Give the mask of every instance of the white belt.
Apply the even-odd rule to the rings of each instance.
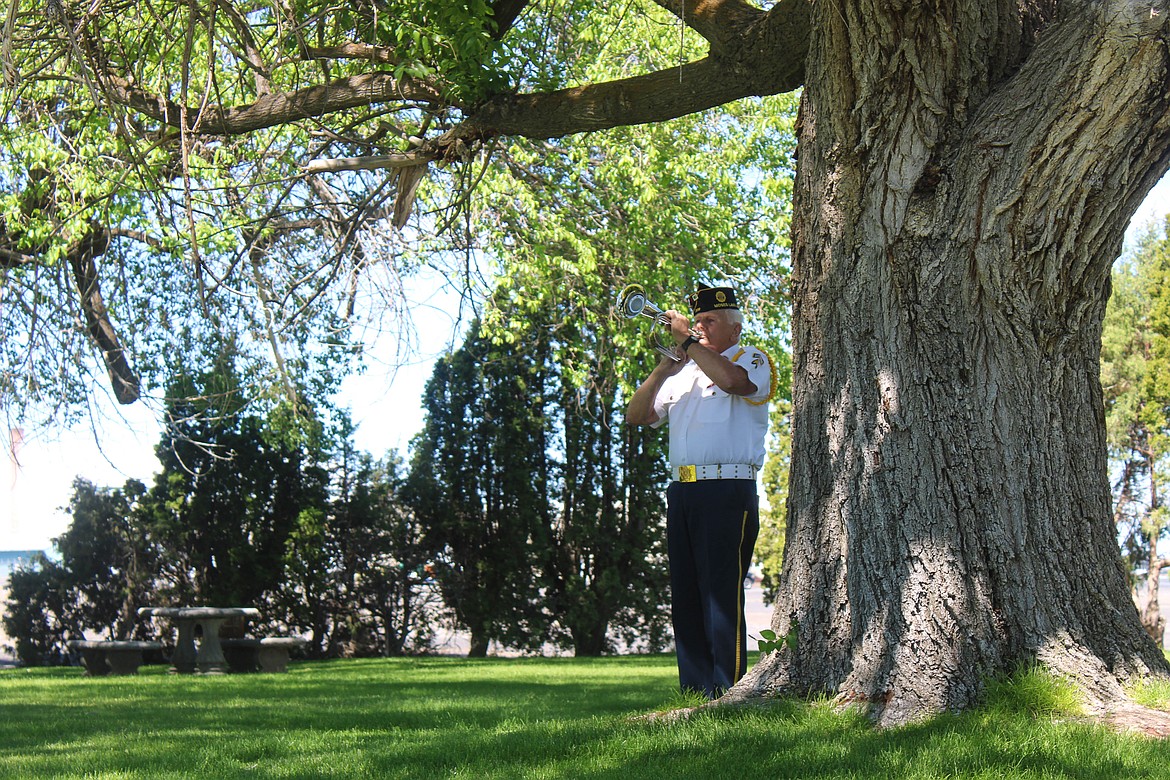
[[[736,479],[755,480],[759,468],[752,464],[712,464],[710,465],[686,465],[675,467],[672,471],[672,478],[680,482],[694,482],[703,480]]]

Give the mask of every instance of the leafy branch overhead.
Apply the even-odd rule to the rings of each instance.
[[[363,124],[388,114],[409,117],[411,112],[446,120],[434,129],[411,128],[409,119],[391,128],[401,154],[413,150],[415,159],[448,160],[463,157],[475,145],[502,134],[541,139],[674,118],[752,95],[776,94],[800,87],[808,36],[807,4],[790,0],[766,12],[738,0],[695,2],[658,2],[706,39],[709,55],[689,63],[617,80],[544,91],[530,89],[527,62],[536,52],[510,50],[503,40],[528,2],[454,3],[433,2],[391,3],[333,12],[323,5],[304,23],[273,12],[252,12],[245,22],[242,9],[231,8],[217,25],[215,7],[199,18],[194,7],[185,30],[190,45],[198,36],[221,74],[237,70],[237,80],[227,90],[216,73],[201,74],[213,88],[200,92],[191,72],[199,66],[186,47],[181,63],[185,77],[176,85],[170,68],[136,68],[117,34],[119,21],[105,12],[75,20],[65,11],[60,21],[71,28],[91,78],[108,99],[166,126],[208,136],[246,134],[267,128],[359,109],[365,112],[340,120],[336,140],[386,148],[386,124]],[[188,100],[174,100],[175,86]],[[252,83],[241,77],[251,71]]]
[[[129,279],[166,279],[173,293],[214,319],[227,295],[245,296],[212,330],[251,332],[274,349],[279,370],[298,363],[294,345],[305,327],[336,334],[343,332],[327,313],[315,319],[305,312],[353,312],[388,260],[391,277],[410,266],[414,247],[397,236],[414,213],[419,230],[436,231],[453,225],[501,138],[544,139],[680,117],[751,96],[783,93],[800,86],[808,43],[808,4],[790,0],[762,9],[740,0],[634,3],[616,9],[587,2],[564,3],[554,18],[536,4],[511,0],[356,2],[339,6],[312,0],[271,4],[49,0],[46,5],[13,2],[3,23],[0,149],[0,262],[15,312],[10,332],[28,352],[12,362],[37,363],[32,354],[78,355],[97,346],[121,402],[137,399],[141,373],[165,375],[167,358],[127,344],[153,319],[166,327],[166,314],[137,299]],[[56,376],[20,378],[17,371],[2,390],[20,404],[84,395],[85,381],[64,387]],[[72,330],[32,337],[46,283],[62,291],[50,296],[66,318],[75,306],[88,334],[81,340]],[[629,33],[633,16],[664,31],[655,43]],[[280,257],[288,271],[255,273],[270,256]],[[70,278],[50,271],[62,260],[87,272]],[[590,62],[610,62],[600,79]]]

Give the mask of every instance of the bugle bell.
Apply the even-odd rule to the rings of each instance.
[[[642,315],[651,319],[656,323],[670,328],[670,321],[664,311],[649,301],[642,286],[637,284],[629,284],[621,293],[618,300],[618,310],[621,315],[629,319],[635,319]],[[678,354],[673,344],[664,343],[660,337],[660,332],[656,330],[651,332],[651,344],[660,353],[677,362],[682,359]]]

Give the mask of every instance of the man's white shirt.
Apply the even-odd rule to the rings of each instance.
[[[659,418],[654,427],[669,422],[669,457],[672,471],[683,465],[748,464],[763,467],[764,441],[768,426],[768,400],[772,386],[771,365],[766,355],[758,349],[737,344],[722,352],[723,356],[745,369],[757,390],[749,396],[735,396],[724,391],[705,375],[693,360],[687,362],[680,371],[663,382],[654,400],[654,410]]]

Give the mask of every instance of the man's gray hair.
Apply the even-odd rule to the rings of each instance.
[[[738,309],[725,309],[723,310],[727,317],[728,321],[734,324],[738,324],[742,325],[744,322],[744,318],[742,312]]]

